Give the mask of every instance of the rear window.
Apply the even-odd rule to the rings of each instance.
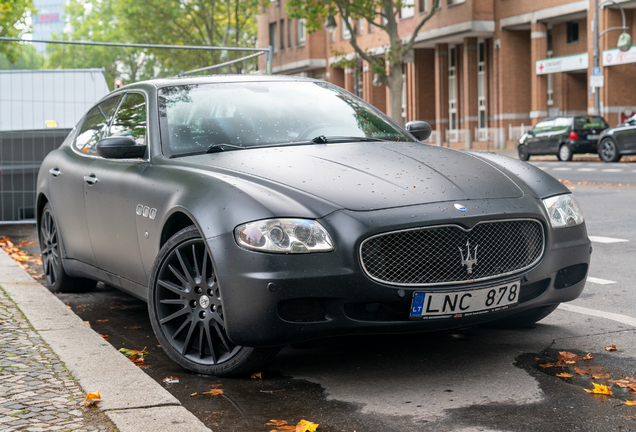
[[[600,116],[587,116],[583,117],[575,117],[575,129],[601,128],[607,128],[608,126],[607,122]]]

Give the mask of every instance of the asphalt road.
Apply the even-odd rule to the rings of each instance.
[[[562,368],[541,368],[541,364],[556,360],[559,351],[569,351],[583,356],[590,352],[594,360],[577,362],[577,366],[599,366],[593,373],[608,373],[612,379],[636,376],[636,292],[633,274],[636,252],[636,185],[636,166],[624,163],[531,161],[566,182],[582,206],[594,250],[587,286],[581,298],[560,308],[533,329],[511,330],[476,328],[445,333],[336,339],[285,348],[262,373],[262,379],[253,379],[248,376],[228,379],[193,375],[179,368],[164,355],[152,333],[145,304],[116,290],[101,286],[93,293],[58,296],[117,348],[147,349],[146,372],[158,381],[171,375],[181,380],[169,389],[184,405],[215,431],[269,431],[275,428],[264,425],[271,419],[287,420],[291,425],[303,418],[321,425],[318,431],[505,431],[636,430],[636,406],[625,405],[624,400],[636,400],[636,394],[623,393],[620,388],[613,387],[614,396],[590,395],[583,390],[592,388],[590,376],[556,377]],[[18,240],[35,236],[33,227],[0,227],[0,234]],[[223,396],[208,396],[201,393],[219,384],[224,390]],[[614,344],[619,350],[610,352],[603,349]],[[607,379],[594,379],[599,384]]]

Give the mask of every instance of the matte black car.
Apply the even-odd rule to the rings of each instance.
[[[570,161],[574,154],[597,153],[600,134],[609,126],[601,116],[575,116],[573,117],[563,117],[549,118],[540,122],[520,138],[518,145],[518,155],[521,160],[527,161],[531,155],[555,155],[562,161]]]
[[[37,218],[47,286],[53,291],[80,291],[102,281],[147,301],[153,329],[167,354],[185,368],[204,374],[233,374],[258,367],[286,344],[339,335],[417,332],[470,326],[495,321],[504,326],[527,326],[549,315],[560,303],[576,299],[584,288],[591,251],[582,214],[570,191],[548,174],[515,159],[489,154],[462,152],[421,143],[431,132],[425,122],[410,122],[405,130],[368,104],[340,88],[321,81],[288,77],[210,77],[148,81],[123,87],[108,95],[86,114],[61,147],[47,156],[38,175]]]
[[[606,129],[601,135],[598,148],[598,153],[601,159],[605,162],[618,162],[623,155],[631,155],[636,154],[636,114],[625,121],[625,123]]]

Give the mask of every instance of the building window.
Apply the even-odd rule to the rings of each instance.
[[[414,0],[403,0],[402,2],[402,6],[400,10],[400,18],[402,19],[409,18],[414,16]]]
[[[456,64],[455,60],[456,50],[455,46],[449,46],[449,60],[448,79],[449,113],[449,129],[453,130],[457,129],[457,103],[456,88]]]
[[[344,18],[341,18],[342,38],[343,40],[347,40],[351,38],[351,34],[347,26],[346,22]]]
[[[374,31],[374,27],[375,29],[374,23],[369,21],[368,24],[368,33],[373,33]]]
[[[579,25],[578,21],[569,21],[571,22],[567,22],[567,43],[569,44],[574,43],[578,43],[579,39]]]
[[[280,50],[283,51],[285,50],[285,23],[284,19],[281,19],[280,22]]]
[[[478,89],[478,128],[486,128],[486,106],[485,71],[485,43],[482,41],[478,41]]]
[[[459,4],[465,3],[466,0],[447,0],[447,5],[449,6],[453,6]],[[441,1],[440,4],[441,6]]]
[[[426,0],[419,0],[418,4],[419,10],[420,13],[424,13],[427,12],[427,4]]]
[[[360,18],[358,21],[358,33],[359,35],[363,35],[364,33],[364,19]]]
[[[304,46],[306,42],[306,34],[305,21],[301,19],[299,20],[298,21],[298,46]]]
[[[276,52],[278,51],[277,36],[277,24],[278,23],[274,22],[269,24],[269,45],[273,47],[273,51]]]
[[[289,19],[288,22],[288,46],[290,50],[293,46],[293,20]]]

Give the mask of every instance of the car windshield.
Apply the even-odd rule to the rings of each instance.
[[[601,128],[606,128],[609,126],[604,119],[600,116],[584,116],[580,117],[575,117],[575,129]]]
[[[300,143],[308,144],[329,142],[382,140],[393,141],[414,141],[409,135],[395,126],[386,118],[378,114],[368,104],[329,84],[318,82],[242,82],[232,83],[175,86],[159,89],[159,108],[164,154],[175,156],[218,150],[235,150],[239,148]]]

